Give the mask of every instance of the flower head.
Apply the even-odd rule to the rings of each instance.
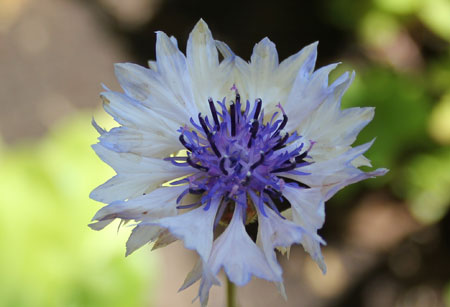
[[[184,242],[185,247],[198,252],[199,260],[183,285],[182,290],[201,279],[199,294],[202,305],[207,305],[209,287],[218,283],[217,274],[223,268],[230,280],[237,285],[245,285],[253,275],[276,283],[283,294],[282,270],[276,259],[275,248],[287,249],[293,244],[301,244],[325,273],[326,267],[319,248],[324,242],[317,232],[325,222],[324,202],[342,188],[352,183],[384,174],[387,170],[379,169],[372,172],[363,172],[357,167],[371,164],[363,155],[373,143],[352,147],[358,133],[373,118],[374,108],[340,109],[340,99],[355,76],[346,72],[329,86],[328,75],[337,65],[330,65],[314,71],[317,44],[312,44],[280,63],[274,44],[266,38],[256,45],[249,63],[236,56],[224,42],[214,41],[205,21],[200,20],[190,35],[186,55],[178,50],[176,39],[157,32],[156,61],[149,63],[150,69],[131,64],[116,64],[116,75],[125,93],[107,91],[101,94],[105,109],[121,125],[106,132],[93,122],[100,135],[98,144],[92,145],[97,154],[117,172],[115,176],[92,192],[91,198],[109,204],[95,214],[91,228],[100,230],[116,218],[126,222],[134,219],[136,223],[127,244],[127,255],[148,242],[154,242],[154,248],[162,247],[178,239]],[[245,228],[250,223],[258,223],[257,240],[252,240]],[[224,59],[219,61],[218,50]]]

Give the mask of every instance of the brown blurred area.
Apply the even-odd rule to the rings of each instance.
[[[58,120],[80,108],[93,108],[99,106],[98,94],[101,89],[102,82],[111,86],[116,85],[113,73],[113,63],[127,60],[127,56],[119,42],[102,30],[95,13],[91,11],[83,4],[75,1],[53,0],[3,0],[0,5],[0,94],[1,100],[0,131],[4,141],[10,143],[25,138],[41,137],[48,128]]]
[[[154,58],[155,30],[162,30],[178,38],[179,45],[183,50],[189,33],[200,16],[208,23],[216,38],[227,42],[241,56],[248,59],[254,44],[266,35],[276,42],[281,59],[293,53],[306,44],[320,40],[318,66],[347,57],[352,57],[357,62],[384,61],[393,66],[394,70],[420,72],[424,65],[424,56],[442,48],[443,41],[431,35],[432,42],[423,49],[410,34],[401,31],[395,45],[379,48],[362,48],[357,45],[355,32],[334,26],[324,12],[328,2],[290,1],[233,1],[224,2],[168,0],[2,0],[0,5],[0,135],[4,142],[11,144],[43,136],[49,127],[79,109],[92,110],[101,106],[98,97],[103,82],[110,88],[118,88],[113,72],[113,62],[135,62],[145,65],[146,61]],[[363,189],[354,195],[327,204],[327,222],[321,233],[329,244],[323,249],[329,272],[323,276],[301,247],[293,247],[289,259],[279,257],[283,266],[288,302],[282,300],[274,285],[262,280],[254,280],[248,285],[237,290],[240,306],[275,306],[336,307],[341,306],[382,307],[444,307],[443,287],[450,280],[449,219],[448,213],[439,223],[424,225],[411,214],[406,200],[398,197],[386,186],[374,189]],[[154,252],[160,257],[162,267],[156,292],[155,306],[192,306],[191,301],[196,295],[196,285],[180,293],[176,292],[196,260],[194,255],[179,244]],[[214,287],[210,295],[211,306],[224,306],[224,288]]]

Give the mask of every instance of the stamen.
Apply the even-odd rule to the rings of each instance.
[[[259,197],[258,202],[258,206],[261,211],[261,213],[264,215],[262,216],[268,217],[266,211],[265,213],[265,208],[263,198],[262,192],[261,191]]]
[[[193,151],[192,147],[188,144],[184,138],[184,136],[182,133],[179,138],[179,140],[185,148],[192,152]]]
[[[304,159],[307,156],[308,152],[306,151],[304,152],[300,155],[295,157],[295,161],[296,163],[300,163],[305,162]]]
[[[259,121],[255,120],[252,122],[252,126],[250,130],[251,134],[250,138],[249,139],[247,146],[247,148],[250,148],[252,144],[252,140],[255,138],[259,128]]]
[[[179,209],[187,209],[197,206],[195,205],[199,205],[202,203],[200,202],[196,202],[191,204],[185,205],[180,205],[175,208]]]
[[[209,130],[205,121],[201,115],[201,113],[198,114],[199,121],[201,125],[202,128],[207,136],[211,135],[211,132]]]
[[[272,198],[272,197],[278,199],[280,199],[282,196],[281,192],[278,191],[273,189],[272,187],[268,186],[262,190],[267,194]]]
[[[241,171],[243,166],[242,166],[241,162],[240,164],[239,162],[235,168],[235,170],[236,174],[237,174],[239,175]]]
[[[218,132],[220,129],[220,123],[217,115],[217,111],[214,105],[214,103],[211,97],[208,100],[209,105],[211,112],[212,115]]]
[[[206,204],[204,208],[203,209],[204,211],[208,211],[211,205],[211,201],[213,200],[209,199]]]
[[[262,106],[262,101],[259,97],[257,100],[256,98],[256,108],[254,116],[254,118],[252,119],[256,120],[258,119]]]
[[[283,114],[283,120],[275,132],[272,137],[273,137],[277,136],[286,125],[288,120],[288,118],[286,114]]]
[[[189,179],[188,178],[184,178],[179,180],[178,180],[170,182],[171,183],[167,183],[171,186],[174,186],[184,184],[189,182]]]
[[[291,163],[291,164],[285,167],[278,168],[270,171],[271,173],[284,172],[292,170],[296,168],[296,163]]]
[[[259,128],[259,121],[254,121],[252,124],[251,133],[251,137],[254,138],[255,138]]]
[[[186,161],[189,165],[193,167],[202,171],[208,172],[209,168],[201,165],[199,165],[193,162],[189,156]]]
[[[226,158],[222,158],[220,161],[219,166],[221,170],[224,174],[224,175],[228,175],[228,171],[225,168],[225,164]]]
[[[265,156],[263,151],[261,151],[260,154],[260,159],[252,165],[250,166],[250,170],[252,170],[252,171],[257,167],[263,163],[264,161]]]
[[[208,140],[214,153],[215,153],[218,158],[220,158],[222,156],[216,145],[214,141],[213,136],[211,133],[209,136],[208,134]]]
[[[224,202],[223,200],[219,206],[219,208],[215,218],[214,225],[213,227],[215,228],[219,223],[222,218],[223,215],[228,206],[228,202],[225,200]]]
[[[286,135],[280,139],[276,145],[270,150],[273,150],[274,151],[282,148],[289,137],[289,135],[287,132]]]
[[[237,159],[233,157],[231,157],[229,158],[230,162],[231,162],[229,167],[232,168],[236,165],[237,161]]]
[[[188,190],[190,194],[200,195],[201,194],[205,192],[205,189],[195,189],[189,188],[189,190]]]
[[[306,189],[312,188],[310,186],[304,183],[300,182],[297,181],[296,184],[300,187],[302,187]]]
[[[241,109],[240,94],[238,93],[236,93],[236,99],[235,97],[236,103],[236,112],[237,118],[236,116],[237,124],[241,123],[240,122],[241,118],[242,115],[241,114]]]
[[[177,204],[182,200],[187,193],[188,193],[189,189],[185,189],[177,198],[176,203]]]
[[[235,105],[233,102],[230,106],[230,110],[231,124],[231,135],[233,138],[236,134],[236,114]]]
[[[222,214],[228,214],[229,207],[239,205],[243,213],[256,214],[255,208],[265,217],[267,210],[272,210],[282,218],[280,204],[290,205],[282,195],[284,184],[283,172],[302,175],[310,173],[301,172],[301,167],[311,163],[304,160],[308,155],[308,150],[303,149],[303,143],[294,146],[295,142],[302,137],[295,132],[291,135],[284,130],[287,125],[288,117],[280,106],[282,117],[278,114],[274,114],[271,120],[264,122],[264,111],[261,98],[256,99],[252,107],[248,99],[245,110],[241,110],[241,98],[235,87],[236,97],[234,102],[226,103],[225,98],[221,101],[217,101],[218,107],[216,107],[213,98],[207,98],[211,114],[209,118],[199,113],[196,122],[191,118],[191,128],[185,127],[179,129],[180,134],[179,141],[187,150],[187,154],[182,157],[170,157],[165,159],[180,167],[191,167],[200,171],[180,180],[179,183],[186,185],[186,189],[182,192],[177,200],[177,205],[186,194],[199,195],[200,201],[196,203],[176,207],[181,210],[200,206],[205,210],[209,210],[214,197],[220,197],[219,211],[214,222],[215,226],[220,220],[229,223],[229,219]],[[305,184],[291,180],[287,182],[299,188],[310,188]],[[248,196],[253,200],[248,202]],[[282,148],[286,149],[278,152]]]
[[[249,184],[252,174],[249,170],[246,175],[245,179],[242,183],[243,186],[247,186]]]
[[[286,218],[283,216],[281,214],[279,210],[273,200],[269,197],[267,202],[272,210],[274,210],[275,213],[281,218],[285,220]]]

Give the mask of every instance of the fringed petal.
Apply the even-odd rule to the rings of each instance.
[[[204,206],[199,207],[186,213],[171,217],[163,218],[152,223],[153,224],[168,229],[171,234],[183,241],[186,248],[196,251],[202,259],[206,262],[210,254],[213,243],[213,225],[220,199],[214,199],[211,204],[210,208],[206,211]]]

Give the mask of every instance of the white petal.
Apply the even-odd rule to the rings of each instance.
[[[100,135],[103,135],[106,131],[106,130],[100,127],[97,123],[94,118],[92,118],[91,123],[96,130]]]
[[[318,42],[315,42],[305,47],[300,50],[300,51],[284,60],[280,64],[277,70],[276,76],[277,78],[277,85],[281,86],[285,85],[286,90],[290,90],[297,75],[300,68],[304,65],[307,60],[309,65],[305,66],[305,68],[313,69],[314,67],[315,60],[317,56],[317,48]]]
[[[204,210],[204,206],[192,210],[186,213],[171,217],[163,218],[154,222],[154,224],[168,229],[171,234],[183,241],[185,247],[196,251],[205,263],[210,254],[213,240],[213,225],[220,199],[213,199],[210,207],[208,210]]]
[[[293,179],[306,184],[311,187],[321,187],[321,192],[325,197],[325,201],[334,195],[337,191],[350,184],[366,179],[384,175],[389,170],[383,169],[378,169],[374,171],[366,173],[354,166],[352,163],[355,159],[365,153],[373,143],[373,141],[350,149],[344,153],[334,158],[328,160],[316,162],[301,168],[302,172],[311,173],[308,175],[295,175],[288,173],[280,173],[281,176]]]
[[[157,65],[156,61],[149,60],[148,63],[149,68],[154,71],[156,72],[157,70]]]
[[[111,219],[107,220],[103,220],[98,222],[92,223],[88,225],[91,229],[98,231],[101,230],[111,223],[114,219]]]
[[[256,78],[257,76],[262,80],[269,78],[271,73],[278,67],[278,54],[276,49],[275,44],[266,37],[254,46],[253,51],[250,62],[250,66],[252,69],[252,73],[254,73]]]
[[[125,201],[118,201],[104,207],[97,212],[93,218],[93,220],[100,220],[115,218],[140,221],[175,215],[177,213],[176,206],[176,200],[186,187],[184,186],[176,186],[174,187],[165,187],[159,188],[147,194]]]
[[[311,75],[310,70],[311,60],[306,62],[299,71],[293,86],[285,104],[283,106],[289,117],[296,119],[293,121],[288,121],[286,128],[287,131],[292,131],[315,110],[322,104],[331,91],[328,87],[328,74],[339,64],[333,64],[320,68]]]
[[[274,77],[275,72],[278,67],[278,54],[274,43],[267,38],[265,38],[254,46],[251,60],[249,64],[242,62],[238,63],[238,68],[243,75],[245,89],[238,89],[248,96],[246,98],[253,102],[258,98],[262,99],[263,107],[267,113],[271,113],[277,103],[280,102],[279,88]]]
[[[271,209],[265,206],[266,217],[258,209],[258,235],[257,242],[262,248],[266,258],[272,269],[281,279],[282,277],[282,268],[278,263],[274,249],[277,247],[289,247],[293,244],[301,242],[304,233],[303,228],[288,220],[284,220],[280,217]]]
[[[305,234],[302,238],[301,243],[306,251],[307,251],[318,264],[324,273],[326,272],[326,267],[320,249],[320,243],[323,242],[317,234],[317,230],[322,227],[325,219],[324,204],[324,197],[319,188],[305,189],[296,188],[289,186],[284,187],[283,194],[290,203],[292,208],[292,218],[294,222],[305,230]]]
[[[216,44],[206,23],[201,19],[194,28],[189,37],[186,50],[187,56],[187,64],[192,84],[195,100],[200,113],[206,114],[209,113],[208,103],[207,102],[210,97],[215,101],[223,99],[226,95],[230,93],[230,89],[234,83],[232,75],[232,68],[234,67],[233,58],[228,58],[219,65],[218,54]]]
[[[243,222],[242,208],[238,205],[236,205],[232,220],[224,232],[214,241],[214,245],[208,262],[208,266],[214,275],[223,267],[229,279],[238,286],[242,286],[250,281],[252,275],[271,281],[281,282],[281,278],[274,272],[268,263],[263,253],[255,243],[251,239],[246,232]]]
[[[291,205],[293,210],[297,212],[301,218],[299,225],[306,229],[310,233],[315,234],[323,225],[325,219],[324,202],[324,197],[319,188],[302,189],[293,187],[286,185],[283,191],[283,195],[287,198]]]
[[[232,57],[236,56],[229,46],[225,43],[221,41],[216,40],[215,43],[216,43],[216,47],[219,51],[225,60],[226,59]]]
[[[119,63],[114,66],[116,76],[121,86],[127,95],[135,99],[140,101],[144,101],[150,94],[150,90],[149,85],[152,79],[152,75],[150,70],[139,65],[131,63]]]
[[[170,233],[167,229],[160,233],[160,234],[156,240],[152,248],[152,250],[154,250],[167,246],[172,243],[178,240],[177,238],[170,234]]]
[[[145,244],[150,242],[156,239],[163,229],[157,226],[147,225],[137,225],[133,230],[126,244],[126,257],[132,253],[136,250],[141,247]]]
[[[218,54],[215,43],[210,30],[205,22],[201,18],[200,21],[196,24],[189,37],[186,51],[189,68],[191,71],[191,76],[193,73],[207,76],[204,77],[212,77],[207,75],[219,65]]]
[[[344,74],[330,86],[331,91],[323,103],[305,120],[298,123],[295,129],[301,133],[307,139],[312,140],[316,143],[310,152],[311,155],[315,157],[315,161],[326,160],[343,153],[348,150],[350,145],[355,141],[358,134],[372,119],[374,115],[374,108],[352,108],[340,110],[340,104],[341,98],[345,91],[351,83],[355,75]]]
[[[208,303],[209,295],[209,291],[213,284],[214,285],[220,285],[220,281],[212,273],[207,266],[203,266],[203,270],[201,282],[200,284],[198,297],[200,298],[201,306],[202,307],[206,307]]]
[[[122,200],[132,198],[141,195],[149,188],[148,179],[147,175],[138,176],[122,175],[116,175],[107,181],[103,184],[94,189],[89,195],[91,199],[101,202],[106,203],[111,203],[118,200]]]
[[[95,200],[107,203],[111,203],[113,201],[122,200],[138,196],[144,193],[148,193],[158,187],[162,184],[174,179],[179,178],[192,173],[192,169],[188,167],[179,167],[161,159],[143,157],[128,153],[119,153],[109,150],[100,144],[96,144],[92,146],[98,155],[103,161],[111,166],[118,174],[104,184],[95,189],[91,194],[90,197]]]
[[[168,36],[162,32],[157,32],[156,54],[157,62],[157,70],[158,74],[161,78],[161,82],[163,83],[167,90],[171,92],[172,96],[181,109],[190,114],[190,117],[194,117],[198,112],[195,104],[191,86],[191,82],[187,68],[185,56],[183,54]]]
[[[193,268],[188,274],[185,279],[182,286],[180,287],[179,291],[181,291],[189,287],[201,278],[203,273],[203,263],[200,257],[199,257],[195,264]]]
[[[97,154],[102,160],[113,168],[117,173],[124,174],[128,174],[145,175],[150,176],[150,183],[153,181],[158,182],[161,184],[167,181],[192,173],[192,168],[175,166],[168,161],[162,160],[164,159],[144,157],[130,153],[120,153],[107,149],[100,143],[92,145],[92,147]]]
[[[188,86],[191,81],[185,80],[189,76],[181,76],[177,75],[171,76],[172,72],[169,66],[169,77],[162,73],[157,69],[147,69],[135,64],[125,63],[120,63],[115,65],[116,74],[122,87],[129,98],[136,100],[150,108],[160,116],[164,116],[164,120],[170,120],[177,123],[176,126],[179,127],[189,122],[189,114],[184,111],[187,105],[191,106],[186,100],[192,96],[189,91],[185,98],[185,88],[180,89],[177,86],[184,82]],[[183,77],[182,81],[177,80]],[[197,112],[192,110],[194,115]],[[168,39],[170,46],[172,43]],[[171,80],[170,78],[177,78]]]
[[[107,132],[103,133],[99,138],[99,142],[105,147],[113,151],[120,153],[130,153],[142,156],[158,158],[165,158],[181,150],[182,146],[178,141],[172,141],[177,139],[176,132],[177,131],[165,130],[165,135],[157,132],[159,131],[148,132],[141,129],[120,126],[122,127],[116,127]]]
[[[255,45],[251,60],[249,64],[235,55],[227,45],[221,42],[217,42],[217,46],[225,58],[232,55],[235,59],[235,64],[238,72],[234,79],[243,99],[248,99],[252,102],[257,98],[262,98],[264,109],[269,118],[273,112],[277,111],[275,107],[278,103],[285,103],[293,85],[296,77],[300,72],[308,76],[313,72],[317,51],[317,43],[314,43],[304,48],[296,54],[290,57],[278,65],[278,56],[275,46],[269,39],[265,38],[259,43]]]
[[[326,192],[325,196],[327,200],[334,196],[338,191],[347,186],[354,183],[365,180],[369,178],[373,178],[385,175],[389,170],[385,168],[380,168],[370,172],[366,172],[360,171],[349,172],[350,174],[343,180],[333,185],[329,185],[324,191]]]
[[[166,118],[155,112],[141,103],[123,94],[115,92],[103,92],[101,96],[104,108],[116,121],[122,125],[137,128],[153,134],[158,133],[168,136],[173,135],[181,125],[176,122]]]

